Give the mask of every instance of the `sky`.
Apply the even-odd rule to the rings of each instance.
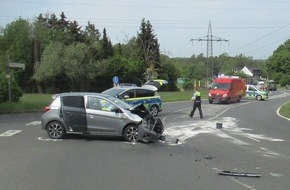
[[[59,19],[62,12],[66,15],[68,21],[77,21],[79,25],[85,27],[88,22],[94,24],[101,32],[106,27],[107,34],[113,44],[122,43],[127,43],[129,39],[137,36],[143,18],[151,23],[159,43],[161,53],[168,55],[170,57],[189,57],[200,54],[217,56],[226,53],[230,56],[242,55],[256,59],[266,59],[271,56],[276,49],[290,38],[290,0],[93,0],[4,0],[0,0],[0,26],[4,27],[8,24],[20,18],[29,20],[31,22],[40,14],[55,14]]]

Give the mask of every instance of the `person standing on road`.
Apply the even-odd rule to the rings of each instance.
[[[192,118],[195,112],[196,108],[198,108],[200,117],[200,119],[203,119],[203,115],[201,107],[201,101],[202,103],[201,97],[201,93],[197,90],[199,89],[195,88],[195,91],[191,99],[193,102],[193,109],[192,109],[190,114],[188,115]]]

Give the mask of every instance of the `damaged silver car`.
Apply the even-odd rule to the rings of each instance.
[[[45,107],[45,113],[43,114],[41,119],[42,129],[47,131],[48,136],[53,139],[61,139],[68,133],[74,133],[94,135],[121,136],[128,142],[136,141],[147,142],[154,142],[160,139],[165,139],[162,136],[164,129],[163,125],[160,119],[153,117],[143,104],[140,104],[133,107],[117,98],[108,95],[96,93],[74,92],[72,93],[66,93],[58,94],[51,103],[50,105]]]

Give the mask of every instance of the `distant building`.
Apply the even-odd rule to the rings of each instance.
[[[243,72],[247,77],[247,84],[252,84],[258,81],[262,80],[262,74],[260,70],[254,67],[245,66],[242,70],[241,68],[241,72]]]

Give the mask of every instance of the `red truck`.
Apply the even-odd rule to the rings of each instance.
[[[219,102],[219,103],[223,102],[228,104],[231,102],[240,102],[240,101],[245,94],[245,80],[240,78],[234,77],[221,77],[215,79],[209,92],[208,97],[209,103],[211,104],[215,101]]]

